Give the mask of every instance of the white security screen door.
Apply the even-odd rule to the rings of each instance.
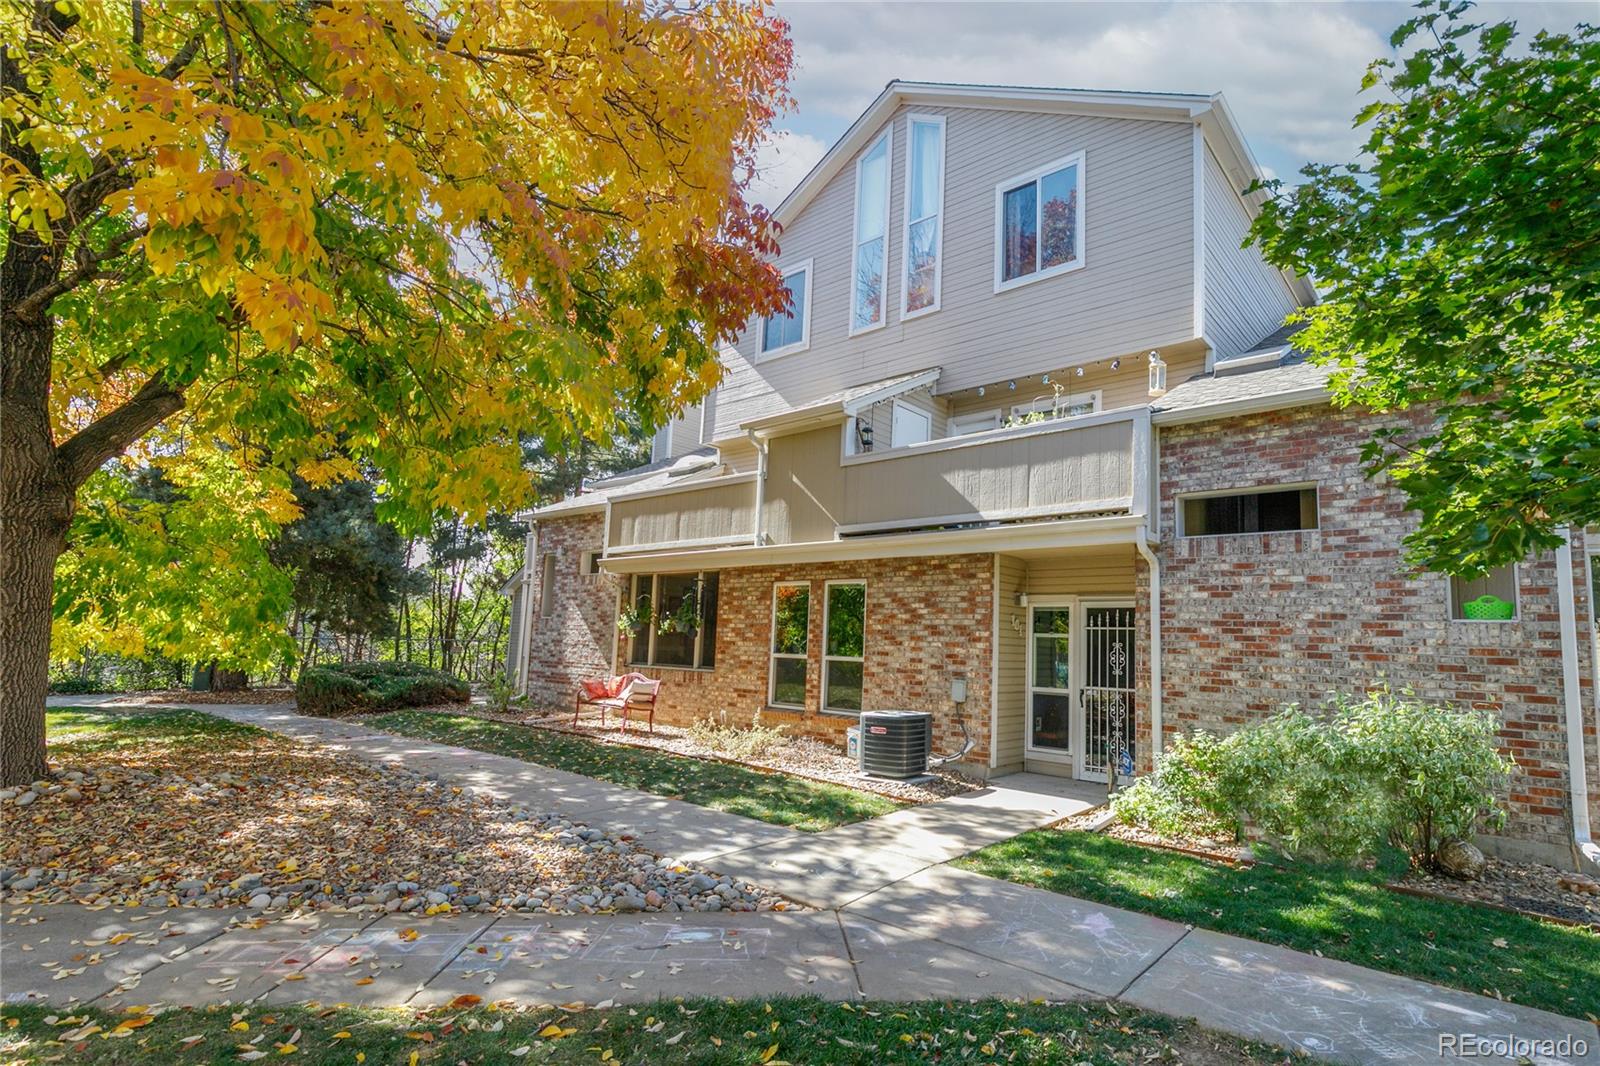
[[[1119,778],[1132,775],[1135,749],[1134,742],[1135,613],[1131,603],[1121,601],[1084,604],[1081,640],[1083,655],[1082,687],[1078,691],[1084,738],[1079,776],[1104,781],[1108,764],[1116,765]]]

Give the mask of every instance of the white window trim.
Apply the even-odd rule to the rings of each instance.
[[[819,701],[821,712],[829,714],[855,716],[861,712],[855,710],[830,708],[827,703],[828,691],[828,677],[830,665],[834,661],[864,663],[866,628],[866,591],[867,581],[863,579],[839,579],[826,581],[824,585],[824,611],[821,648],[822,666],[821,687]],[[827,640],[829,616],[831,605],[829,593],[832,587],[841,585],[860,585],[863,589],[863,656],[830,655],[827,650]],[[864,669],[863,665],[863,703],[864,699]]]
[[[997,408],[951,415],[947,423],[947,438],[1000,429],[1004,421],[1003,408]],[[964,424],[972,428],[959,428]]]
[[[1097,414],[1102,412],[1103,390],[1092,390],[1085,392],[1063,392],[1063,406],[1076,406],[1088,402],[1091,406],[1091,410],[1077,415],[1065,415],[1060,417],[1067,418],[1083,417],[1088,414]],[[1010,412],[1012,418],[1031,413],[1052,411],[1055,403],[1055,396],[1047,396],[1012,406]]]
[[[805,703],[789,704],[779,703],[776,699],[776,665],[778,659],[798,659],[807,664],[808,673],[810,604],[809,595],[812,584],[808,581],[774,582],[773,588],[768,640],[769,664],[768,707],[805,710]],[[780,653],[775,650],[777,610],[779,591],[784,588],[802,588],[807,590],[806,624],[806,650],[801,653]]]
[[[852,255],[850,281],[850,298],[849,336],[853,337],[883,328],[887,322],[888,271],[890,266],[889,247],[889,224],[892,184],[893,152],[893,125],[889,124],[881,136],[861,152],[856,162],[852,225]],[[882,269],[883,273],[878,320],[865,326],[856,327],[856,283],[860,242],[858,235],[861,171],[864,159],[886,141],[883,216],[884,221]]]
[[[1487,625],[1503,625],[1522,621],[1520,598],[1520,564],[1512,563],[1511,570],[1513,616],[1507,619],[1475,619],[1455,616],[1456,605],[1455,600],[1454,581],[1452,575],[1444,575],[1446,592],[1446,619],[1450,624]]]
[[[945,117],[941,115],[914,113],[908,113],[907,120],[905,180],[903,214],[900,322],[909,321],[939,311],[942,305],[942,246],[945,229],[944,220],[947,144]],[[936,214],[928,217],[937,218],[935,247],[934,298],[929,306],[908,312],[910,262],[909,251],[909,231],[914,220],[910,216],[912,177],[912,153],[914,145],[914,126],[919,123],[937,125],[939,132],[939,163],[938,204]]]
[[[807,280],[801,309],[802,321],[802,338],[797,342],[768,351],[764,350],[766,317],[757,318],[755,345],[757,350],[756,362],[762,362],[808,350],[811,321],[811,310],[816,281],[813,269],[813,259],[807,259],[778,267],[781,278],[786,278],[795,273],[804,272]]]
[[[581,577],[598,576],[601,572],[598,567],[597,562],[602,553],[600,549],[583,550],[579,555],[578,572]]]
[[[1321,527],[1321,508],[1320,486],[1315,482],[1301,482],[1260,486],[1234,487],[1225,489],[1180,493],[1174,499],[1174,523],[1179,538],[1212,538],[1255,537],[1320,531]],[[1184,515],[1184,504],[1187,500],[1230,496],[1259,495],[1272,493],[1311,490],[1316,493],[1316,525],[1307,529],[1287,530],[1225,534],[1192,534],[1187,531]]]
[[[994,290],[996,294],[1080,269],[1085,265],[1086,200],[1084,191],[1086,170],[1084,152],[1080,151],[998,183],[995,188]],[[1075,257],[1072,261],[1008,280],[1003,279],[1004,255],[1004,198],[1006,193],[1030,182],[1037,184],[1044,175],[1076,165],[1077,226],[1075,232]],[[1036,261],[1042,241],[1043,231],[1042,220],[1043,198],[1036,193]]]

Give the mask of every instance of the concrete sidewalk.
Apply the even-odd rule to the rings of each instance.
[[[120,912],[63,905],[20,908],[3,914],[0,983],[8,1000],[115,1004],[318,1000],[325,1003],[428,1004],[466,992],[527,1003],[639,1003],[665,995],[812,995],[888,1000],[984,997],[1110,998],[1196,1019],[1208,1026],[1347,1063],[1439,1062],[1442,1036],[1572,1042],[1574,1053],[1485,1054],[1473,1062],[1600,1063],[1600,1032],[1590,1023],[1002,881],[941,865],[958,854],[1064,816],[1078,801],[1066,786],[1024,780],[1017,789],[991,789],[818,834],[798,833],[510,759],[377,733],[351,723],[303,718],[285,707],[213,708],[216,713],[376,759],[396,759],[517,802],[558,809],[597,826],[635,832],[651,846],[783,892],[819,908],[813,912],[555,917],[474,915],[408,920],[328,913],[229,927],[227,912],[198,909]]]

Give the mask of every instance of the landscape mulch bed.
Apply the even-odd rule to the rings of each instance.
[[[712,760],[834,784],[911,803],[926,803],[983,788],[982,782],[953,770],[942,768],[931,771],[927,781],[900,781],[870,777],[860,773],[855,762],[837,748],[811,738],[790,738],[781,743],[773,754],[759,759],[739,759],[701,745],[680,728],[658,723],[653,734],[634,724],[625,732],[617,725],[599,726],[597,720],[583,721],[573,727],[570,712],[528,717],[525,712],[498,713],[476,704],[469,709],[451,708],[457,713],[467,713],[490,719],[579,736],[603,743],[651,749],[685,757]]]
[[[635,847],[626,834],[611,835],[554,815],[513,806],[399,767],[378,764],[195,712],[111,713],[57,712],[60,727],[50,746],[53,778],[28,788],[0,790],[6,832],[0,839],[0,884],[8,904],[70,902],[127,905],[247,906],[260,911],[302,907],[441,913],[465,909],[589,913],[608,910],[752,910],[790,908],[781,898]]]

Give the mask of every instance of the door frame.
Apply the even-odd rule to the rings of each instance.
[[[1026,642],[1024,690],[1024,755],[1026,759],[1069,767],[1072,778],[1104,782],[1108,776],[1101,770],[1090,770],[1085,767],[1087,722],[1085,708],[1080,695],[1087,675],[1085,642],[1083,637],[1086,609],[1098,607],[1138,609],[1135,597],[1109,595],[1087,596],[1073,595],[1029,596],[1024,637]],[[1037,690],[1056,695],[1066,695],[1069,702],[1069,751],[1036,747],[1033,742],[1033,708],[1036,644],[1033,626],[1035,609],[1069,611],[1069,667],[1070,689],[1041,688]],[[1131,738],[1136,728],[1137,709],[1135,705],[1130,707],[1129,729]],[[1136,692],[1136,683],[1128,691]],[[1137,640],[1137,623],[1133,640]],[[1129,650],[1137,655],[1137,647]]]
[[[1068,766],[1073,777],[1080,777],[1082,769],[1082,717],[1076,682],[1081,675],[1081,600],[1077,595],[1029,596],[1024,635],[1026,646],[1026,672],[1024,680],[1024,758]],[[1065,690],[1050,688],[1038,689],[1053,695],[1064,695],[1068,698],[1069,750],[1035,747],[1033,739],[1036,643],[1033,625],[1035,612],[1040,610],[1065,611],[1069,612],[1069,688]]]

